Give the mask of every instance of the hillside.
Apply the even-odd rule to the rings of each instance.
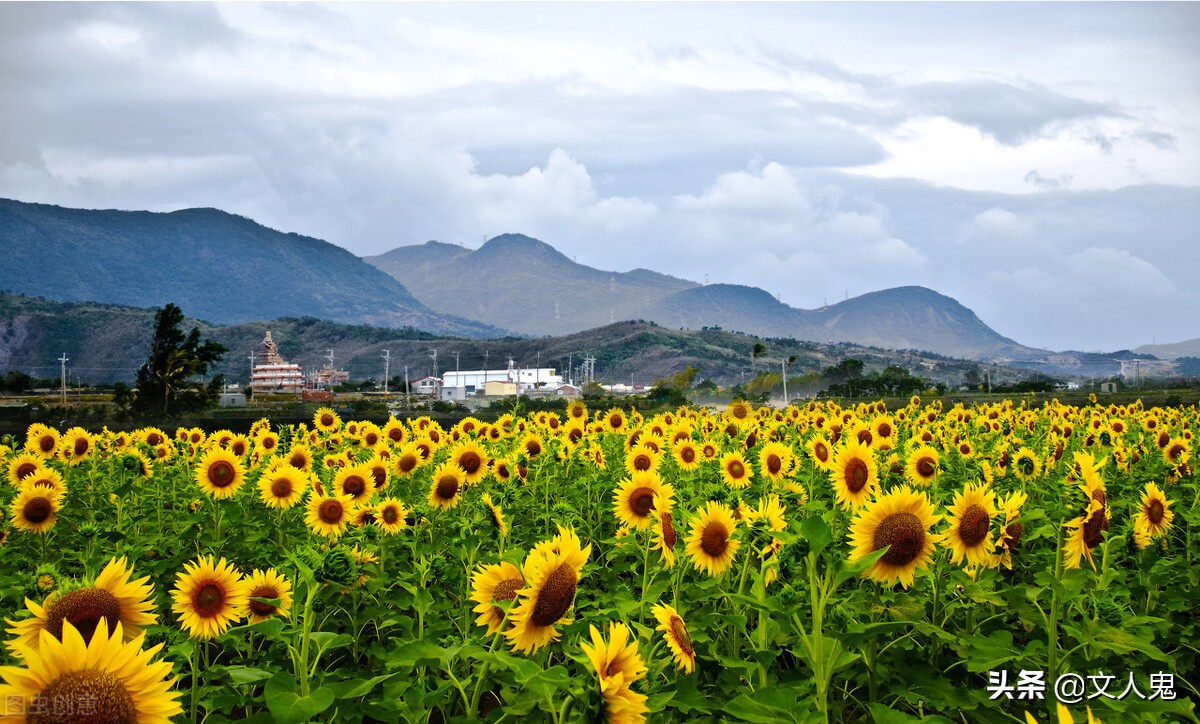
[[[530,335],[572,333],[622,319],[643,319],[676,329],[719,328],[763,336],[792,338],[823,342],[844,342],[893,349],[920,349],[948,356],[976,359],[1020,359],[1047,354],[1043,351],[1025,347],[991,330],[975,314],[951,298],[921,287],[905,287],[867,294],[816,310],[791,308],[760,288],[728,284],[701,285],[643,269],[622,273],[603,271],[573,262],[548,244],[522,235],[508,234],[488,240],[478,251],[436,242],[399,248],[365,260],[399,280],[422,302],[441,312],[477,320]],[[463,294],[449,280],[470,286],[472,294]]]
[[[616,320],[644,318],[652,301],[699,284],[642,269],[622,273],[602,271],[572,261],[549,245],[521,234],[505,234],[489,240],[476,250],[435,242],[398,248],[384,254],[363,259],[402,282],[418,299],[438,311],[476,320],[527,335],[567,334],[604,325]],[[464,295],[460,284],[471,290]]]
[[[1200,357],[1200,337],[1175,343],[1163,344],[1152,344],[1140,346],[1131,351],[1141,354],[1147,354],[1165,360],[1173,360],[1185,357]]]
[[[391,327],[411,326],[438,333],[477,337],[503,333],[497,328],[435,312],[415,299],[403,285],[342,248],[318,239],[272,230],[245,218],[214,209],[188,209],[170,213],[72,209],[0,199],[0,248],[4,248],[4,263],[0,265],[0,290],[68,301],[89,301],[152,308],[172,301],[194,316],[220,324],[279,317],[309,315],[326,319]]]
[[[621,322],[570,335],[523,339],[510,337],[485,340],[437,337],[423,332],[334,323],[307,317],[219,326],[189,320],[186,326],[199,326],[204,335],[227,346],[228,352],[214,373],[225,374],[230,382],[244,383],[248,379],[249,356],[270,328],[284,358],[312,370],[324,365],[326,352],[333,348],[336,365],[349,371],[353,380],[383,378],[382,350],[390,350],[392,375],[403,377],[405,364],[412,380],[433,373],[431,352],[437,350],[439,371],[455,368],[455,352],[461,369],[502,369],[510,356],[518,366],[543,365],[565,371],[570,364],[578,365],[585,353],[596,357],[596,374],[601,381],[646,384],[691,365],[700,370],[698,379],[710,378],[723,385],[749,379],[757,371],[777,369],[782,358],[797,357],[789,373],[797,377],[835,364],[848,357],[863,359],[871,369],[898,363],[929,379],[956,384],[974,363],[912,352],[900,353],[848,344],[829,345],[791,340],[766,340],[767,357],[752,364],[750,354],[759,338],[713,329],[688,331],[661,327],[648,322]],[[91,383],[131,382],[149,351],[155,310],[92,304],[63,303],[0,292],[0,373],[15,369],[37,377],[58,377],[58,355],[67,354],[69,374]]]

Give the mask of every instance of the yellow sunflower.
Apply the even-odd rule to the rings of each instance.
[[[1162,449],[1163,458],[1166,463],[1173,466],[1180,466],[1186,464],[1190,458],[1190,449],[1188,441],[1184,436],[1171,438]]]
[[[807,449],[809,456],[820,470],[831,470],[834,464],[833,450],[829,441],[824,434],[816,434],[808,442]]]
[[[1104,533],[1110,528],[1110,520],[1108,516],[1106,502],[1095,497],[1091,497],[1086,511],[1080,516],[1066,523],[1067,535],[1064,551],[1064,565],[1069,569],[1080,568],[1084,557],[1093,568],[1095,567],[1092,551],[1103,541]]]
[[[1144,488],[1135,525],[1148,533],[1151,538],[1162,536],[1171,528],[1174,514],[1170,509],[1172,502],[1167,499],[1164,492],[1154,482],[1150,482]]]
[[[871,448],[852,439],[838,450],[830,475],[834,487],[836,500],[843,508],[850,509],[859,508],[869,501],[879,485],[877,463]]]
[[[327,407],[321,407],[314,412],[313,423],[315,429],[321,433],[326,434],[334,432],[340,429],[341,425],[341,420],[335,411]]]
[[[581,549],[579,539],[573,531],[559,526],[559,535],[546,546],[536,547],[527,557],[522,571],[527,586],[519,591],[517,604],[510,610],[509,617],[512,624],[505,634],[515,651],[533,653],[559,638],[560,634],[555,626],[573,606],[580,571],[590,557],[591,545]]]
[[[1011,465],[1011,469],[1020,480],[1027,482],[1039,476],[1041,472],[1041,462],[1037,455],[1028,447],[1022,446],[1012,458]]]
[[[350,496],[310,494],[306,509],[306,523],[310,529],[322,536],[329,538],[338,538],[345,532],[354,516],[355,507]]]
[[[416,470],[422,466],[427,458],[423,456],[415,444],[408,444],[393,457],[392,470],[399,478],[409,478]]]
[[[508,536],[508,525],[503,515],[503,510],[501,506],[493,502],[490,493],[484,492],[481,499],[490,514],[490,518],[495,528],[496,533],[502,538]]]
[[[535,458],[544,452],[545,443],[542,437],[535,432],[530,432],[526,434],[519,447],[520,451],[527,457],[531,459]]]
[[[473,485],[483,479],[489,468],[489,458],[482,446],[472,440],[467,440],[451,450],[449,460],[460,468],[464,476],[463,481],[464,485]]]
[[[726,453],[721,459],[721,471],[722,481],[731,488],[738,489],[744,489],[750,485],[750,480],[753,476],[753,471],[742,452],[734,450]]]
[[[513,600],[519,591],[526,586],[521,570],[511,563],[502,562],[498,564],[481,565],[476,571],[471,580],[472,588],[471,600],[477,603],[472,612],[477,613],[476,624],[487,627],[489,636],[500,630],[505,618],[505,611],[495,604]]]
[[[214,564],[213,556],[205,556],[186,564],[183,572],[177,574],[173,597],[174,601],[172,609],[179,616],[181,624],[191,638],[204,640],[213,638],[225,632],[232,624],[245,616],[248,609],[248,584],[241,574],[223,558]]]
[[[258,623],[276,616],[289,618],[292,601],[292,587],[289,581],[275,570],[271,568],[265,571],[256,568],[246,580],[246,591],[249,623]]]
[[[638,472],[652,472],[656,471],[661,460],[661,453],[646,445],[640,443],[635,445],[626,453],[625,468],[631,475]]]
[[[245,474],[240,458],[228,450],[218,447],[213,447],[208,450],[195,469],[195,479],[201,490],[213,498],[219,500],[226,499],[234,496],[245,481]]]
[[[289,509],[297,505],[309,486],[309,477],[307,473],[285,463],[269,469],[260,476],[257,484],[262,502],[269,507],[277,509]]]
[[[7,461],[7,477],[10,484],[14,487],[20,487],[21,481],[27,477],[43,469],[43,458],[31,453],[22,453]]]
[[[73,427],[66,431],[61,438],[58,453],[61,459],[71,465],[77,465],[89,458],[94,451],[95,443],[93,436],[81,427]]]
[[[142,629],[155,623],[153,589],[148,576],[132,581],[126,558],[111,559],[93,583],[64,592],[60,591],[52,593],[39,605],[26,598],[26,607],[34,616],[16,622],[5,620],[10,626],[8,633],[16,638],[8,644],[16,652],[18,646],[27,650],[38,651],[42,631],[48,632],[55,639],[61,641],[65,625],[69,624],[77,630],[86,643],[90,641],[100,622],[105,622],[114,629],[121,623],[126,641],[137,637]]]
[[[674,608],[664,603],[653,606],[652,611],[659,625],[656,629],[663,632],[666,641],[673,655],[676,667],[690,674],[695,669],[695,651],[685,622]]]
[[[1003,566],[1012,571],[1012,557],[1018,548],[1024,529],[1023,523],[1018,522],[1021,513],[1021,509],[1028,497],[1023,491],[1016,490],[1003,500],[1002,507],[1005,518],[1000,538],[996,548],[997,552],[992,563],[996,567]]]
[[[611,408],[604,414],[604,421],[607,431],[612,432],[621,432],[625,430],[627,421],[624,411],[619,408]]]
[[[622,524],[643,530],[649,527],[651,522],[650,515],[657,507],[669,511],[674,492],[673,486],[663,483],[659,475],[652,471],[640,471],[630,475],[613,493],[613,511]]]
[[[887,552],[864,572],[865,576],[880,583],[893,584],[898,581],[905,589],[911,587],[917,569],[929,565],[935,546],[942,536],[930,534],[929,529],[943,517],[935,514],[926,496],[907,487],[900,487],[876,497],[857,514],[851,528],[851,549],[848,560],[856,561],[880,549],[887,548]]]
[[[431,506],[444,509],[454,508],[460,501],[465,474],[453,461],[446,461],[437,468],[432,477],[428,501]]]
[[[607,641],[593,624],[590,628],[591,645],[585,642],[581,646],[598,677],[600,690],[605,703],[607,718],[610,724],[623,724],[643,721],[647,712],[646,695],[633,691],[632,685],[646,675],[647,669],[638,653],[638,645],[627,624],[610,622]]]
[[[33,423],[28,427],[26,435],[25,450],[44,459],[55,457],[60,441],[60,434],[55,428],[47,426],[41,423]]]
[[[998,514],[994,493],[985,485],[978,486],[968,483],[962,492],[956,492],[953,503],[949,508],[950,526],[941,543],[951,551],[952,562],[958,565],[965,557],[969,566],[985,566],[990,563],[993,546],[991,535],[991,521]]]
[[[178,700],[181,694],[170,691],[176,679],[169,678],[172,668],[171,661],[152,661],[164,643],[144,650],[144,633],[129,641],[118,623],[111,632],[103,618],[87,642],[69,622],[65,623],[61,641],[42,631],[37,650],[19,646],[19,656],[24,660],[25,668],[14,666],[0,667],[0,676],[6,683],[0,686],[0,701],[5,702],[4,721],[24,721],[137,722],[141,724],[166,724],[183,712]]]
[[[385,498],[376,505],[375,525],[388,534],[395,534],[407,527],[406,519],[410,513],[407,507],[400,501],[394,498]]]
[[[906,481],[912,486],[929,487],[937,479],[939,472],[940,457],[936,449],[928,445],[921,445],[909,453],[907,457],[904,472]]]
[[[44,534],[54,527],[57,521],[57,513],[60,509],[60,495],[55,491],[39,486],[21,489],[10,505],[9,510],[14,527],[31,533]]]
[[[283,457],[287,464],[301,471],[310,472],[312,468],[313,459],[313,455],[310,448],[306,445],[298,443],[291,446],[291,447]]]
[[[681,470],[688,471],[696,469],[700,464],[701,454],[696,444],[690,439],[680,439],[675,442],[672,447],[672,453],[675,460]]]
[[[793,453],[790,447],[780,442],[769,442],[764,445],[758,453],[759,471],[773,482],[779,482],[790,470],[793,457]]]
[[[333,493],[340,496],[349,496],[355,505],[365,505],[374,491],[374,479],[369,468],[364,465],[351,465],[339,470],[336,474],[332,485]]]
[[[403,423],[394,417],[390,417],[382,430],[383,437],[389,440],[396,445],[400,445],[404,443],[407,437],[408,433]]]
[[[732,536],[736,528],[736,521],[731,510],[716,501],[709,501],[704,509],[700,511],[691,526],[691,531],[686,543],[686,549],[696,569],[714,577],[723,575],[731,566],[741,542]]]
[[[61,474],[51,468],[40,468],[24,478],[18,488],[20,490],[37,487],[52,491],[62,498],[67,493],[68,489]]]

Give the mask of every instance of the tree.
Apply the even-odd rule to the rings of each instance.
[[[753,347],[751,352],[752,372],[753,373],[757,359],[765,356],[767,351],[766,346],[760,342],[756,342]]]
[[[223,378],[219,375],[207,386],[192,379],[206,374],[210,366],[220,361],[227,348],[208,339],[201,342],[199,329],[195,327],[185,336],[180,328],[184,320],[183,312],[176,305],[169,303],[156,313],[154,336],[149,357],[137,372],[137,394],[132,407],[137,412],[159,412],[168,416],[172,411],[200,409],[210,404],[223,384]]]

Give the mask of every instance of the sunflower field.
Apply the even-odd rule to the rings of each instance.
[[[317,409],[310,424],[274,427],[263,418],[245,434],[194,429],[61,430],[38,424],[0,446],[0,721],[81,722],[859,721],[894,722],[1196,721],[1200,658],[1200,486],[1193,469],[1197,407],[1073,406],[1005,401],[967,407],[913,398],[908,405],[810,403],[778,410],[736,402],[721,410],[684,408],[652,416],[573,403],[564,412],[463,419],[447,430],[426,417],[376,424]]]

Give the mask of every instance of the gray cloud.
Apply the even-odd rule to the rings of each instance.
[[[1062,174],[1048,177],[1043,175],[1036,170],[1031,170],[1022,178],[1025,182],[1039,188],[1046,189],[1065,189],[1069,187],[1074,177],[1070,174]]]

